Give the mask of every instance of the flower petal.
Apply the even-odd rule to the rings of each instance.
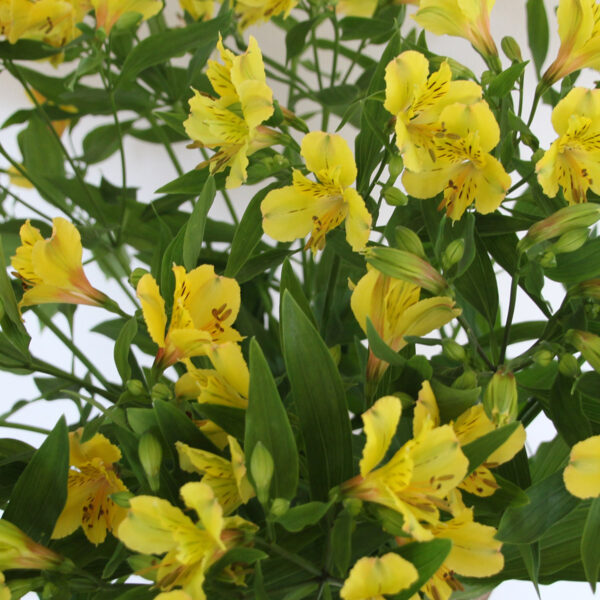
[[[345,139],[338,135],[318,131],[307,134],[303,139],[301,145],[301,153],[305,160],[307,168],[318,176],[323,183],[331,183],[320,178],[320,173],[336,172],[337,182],[342,188],[348,187],[356,180],[357,172],[354,156]]]
[[[150,274],[146,274],[139,280],[136,291],[141,303],[143,316],[150,336],[155,343],[162,349],[165,345],[165,330],[167,321],[167,317],[165,311],[165,303],[155,280]]]
[[[572,494],[580,498],[590,498],[600,496],[600,435],[593,436],[575,444],[571,451],[569,464],[564,471],[563,476],[566,488]]]
[[[369,239],[372,220],[371,216],[366,207],[364,201],[357,191],[351,188],[347,188],[344,192],[344,201],[348,207],[348,213],[346,217],[346,238],[353,251],[357,252],[364,249]]]

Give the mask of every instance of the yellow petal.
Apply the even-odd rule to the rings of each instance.
[[[511,183],[511,179],[504,169],[500,161],[491,155],[485,156],[485,164],[484,168],[476,171],[472,179],[472,185],[476,185],[475,198],[475,202],[476,210],[482,214],[487,214],[496,210],[504,199]]]
[[[422,53],[410,50],[402,53],[388,64],[385,71],[386,95],[384,106],[389,112],[395,115],[407,110],[413,103],[417,94],[426,86],[429,68],[429,63]]]
[[[247,503],[255,494],[253,489],[248,479],[244,453],[236,439],[231,436],[228,436],[228,440],[231,457],[231,464],[234,477],[242,503]]]
[[[586,117],[596,122],[600,116],[600,90],[577,87],[573,89],[557,104],[552,113],[552,123],[556,132],[560,135],[564,135],[569,128],[569,123],[571,115],[577,115]]]
[[[399,399],[394,396],[384,396],[376,401],[373,406],[362,415],[366,440],[362,458],[360,462],[360,472],[363,477],[371,471],[383,460],[395,433],[400,419],[402,407]]]
[[[114,25],[122,15],[132,12],[141,14],[144,20],[146,20],[155,15],[162,9],[163,5],[162,1],[158,0],[90,0],[96,14],[97,27],[104,27],[108,34]]]
[[[600,434],[586,439],[574,445],[571,451],[569,464],[564,471],[563,476],[566,488],[572,494],[580,498],[591,498],[600,496]]]
[[[353,154],[344,138],[339,135],[317,131],[307,134],[303,139],[301,145],[301,153],[305,160],[307,168],[318,176],[323,183],[330,183],[320,176],[334,170],[337,184],[344,188],[348,187],[356,180],[357,170]]]
[[[105,466],[109,466],[119,461],[121,457],[121,451],[114,445],[103,435],[98,433],[84,443],[80,441],[84,429],[80,428],[77,431],[69,433],[70,456],[69,461],[70,465],[78,467],[96,458],[101,460]]]
[[[562,46],[568,47],[571,51],[579,49],[591,36],[594,26],[594,12],[595,4],[585,0],[560,0],[557,11],[558,31]]]
[[[190,482],[181,487],[180,493],[187,507],[195,509],[199,519],[206,530],[220,547],[224,548],[224,544],[221,540],[221,533],[223,529],[223,511],[216,498],[211,487],[202,482]]]
[[[377,0],[339,0],[336,7],[336,11],[346,15],[347,16],[368,17],[372,16],[377,6]]]
[[[249,381],[249,373],[247,364],[243,357],[240,346],[231,342],[212,345],[208,351],[208,356],[215,369],[235,390],[239,394],[244,397],[248,397]]]
[[[424,380],[418,395],[417,402],[414,409],[413,430],[413,435],[417,437],[423,429],[427,420],[430,420],[433,427],[438,427],[440,423],[439,408],[429,381]]]
[[[468,133],[478,132],[479,143],[482,151],[486,153],[490,151],[498,144],[500,137],[500,129],[493,113],[486,102],[484,100],[471,104],[453,104],[445,108],[440,115],[440,120],[445,124],[446,130],[461,137],[467,137]]]
[[[512,459],[524,446],[526,439],[526,430],[520,422],[518,427],[512,435],[495,451],[486,459],[485,464],[489,466],[493,466],[503,464]]]
[[[165,304],[155,279],[149,274],[145,274],[138,282],[136,293],[141,303],[144,318],[150,336],[155,343],[162,349],[165,345],[165,331],[167,319],[165,311]]]
[[[294,186],[288,186],[269,192],[261,204],[261,210],[263,217],[263,229],[265,233],[275,240],[285,242],[305,237],[311,230],[313,226],[313,217],[315,210],[315,203],[313,198],[307,194],[299,192]]]
[[[344,201],[348,206],[348,214],[346,218],[346,238],[353,251],[357,252],[365,248],[369,239],[372,220],[371,216],[366,207],[364,201],[357,191],[351,188],[347,188],[344,192]]]
[[[464,411],[456,420],[453,425],[456,434],[460,444],[463,446],[493,431],[496,428],[487,415],[482,404],[477,404]]]
[[[486,467],[482,465],[478,467],[463,480],[459,487],[469,493],[482,497],[488,497],[494,494],[499,487],[491,471]]]
[[[199,449],[193,448],[182,442],[176,442],[176,447],[179,457],[181,469],[188,472],[195,472],[202,475],[209,474],[216,478],[223,477],[233,480],[233,473],[231,463],[225,459],[215,454]]]
[[[413,564],[394,553],[388,553],[380,557],[369,558],[365,557],[358,560],[352,568],[340,592],[340,596],[345,600],[368,600],[374,598],[382,598],[384,594],[396,594],[414,583],[418,577],[418,573]]]

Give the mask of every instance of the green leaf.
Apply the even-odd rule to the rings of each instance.
[[[315,94],[316,98],[325,106],[344,106],[349,104],[354,101],[358,94],[359,90],[358,86],[351,84],[342,84],[318,90]]]
[[[415,566],[419,574],[418,580],[407,589],[391,597],[394,600],[410,600],[419,590],[434,574],[439,568],[447,557],[452,547],[452,542],[448,539],[435,539],[431,541],[422,543],[415,542],[404,545],[393,551]]]
[[[478,402],[481,391],[480,387],[466,390],[449,387],[434,379],[430,382],[439,407],[441,422],[446,423],[456,419],[458,416],[473,406]]]
[[[352,552],[352,533],[354,526],[352,514],[345,508],[338,515],[333,525],[331,532],[331,551],[332,563],[337,572],[340,577],[345,577],[348,571],[350,564]]]
[[[597,277],[600,272],[600,238],[596,238],[589,241],[577,251],[557,255],[557,267],[544,269],[545,273],[550,279],[564,283],[569,287],[583,281]]]
[[[296,302],[315,327],[317,326],[313,312],[302,288],[302,285],[299,280],[294,271],[290,260],[286,257],[283,263],[280,281],[280,296],[282,296],[285,290],[288,290]]]
[[[582,409],[581,394],[576,390],[572,390],[573,386],[572,378],[562,375],[559,371],[550,392],[549,407],[552,420],[557,430],[568,444],[572,445],[589,437],[593,434],[590,422],[585,415]],[[598,399],[598,387],[595,394]]]
[[[43,119],[36,114],[32,116],[26,129],[21,132],[18,136],[19,145],[23,155],[23,164],[27,172],[35,181],[34,177],[57,178],[64,176],[64,155],[60,145]],[[46,186],[42,185],[38,187],[44,188]]]
[[[253,564],[255,562],[268,558],[268,554],[255,548],[245,547],[233,547],[228,550],[214,563],[210,567],[208,575],[214,577],[219,575],[224,568],[234,563],[243,563],[249,565]]]
[[[187,271],[194,269],[197,265],[204,237],[204,232],[207,216],[216,195],[216,188],[214,178],[209,176],[195,205],[188,221],[183,240],[183,263]]]
[[[258,244],[263,234],[262,223],[261,203],[268,193],[273,189],[279,187],[279,183],[273,183],[260,191],[251,199],[237,228],[229,251],[229,255],[224,275],[228,277],[235,277],[251,256],[253,251]]]
[[[478,438],[461,448],[466,457],[469,459],[469,465],[467,475],[471,473],[478,467],[494,452],[508,440],[513,433],[517,430],[520,422],[514,422],[494,430],[485,435]]]
[[[114,360],[119,374],[124,382],[131,378],[131,367],[129,363],[130,349],[131,344],[137,333],[138,329],[137,318],[133,317],[126,320],[115,343],[114,350]]]
[[[367,315],[367,336],[369,344],[369,348],[377,358],[388,363],[389,365],[402,367],[406,363],[406,359],[387,345],[375,328],[370,318]]]
[[[600,424],[600,397],[597,395],[600,388],[600,374],[593,372],[585,372],[578,380],[576,384],[576,389],[581,393],[581,407],[584,415],[591,421],[597,424]]]
[[[539,580],[540,558],[540,545],[539,541],[532,544],[522,544],[517,546],[530,579],[532,582],[539,598],[541,598],[538,584]]]
[[[325,502],[314,501],[294,507],[290,509],[275,521],[290,532],[298,532],[309,526],[318,523],[325,515],[332,506],[332,502],[325,503]]]
[[[286,34],[285,45],[286,43],[286,62],[289,62],[293,58],[300,55],[306,48],[306,38],[308,34],[312,29],[316,19],[311,19],[309,20],[298,23],[291,28]]]
[[[204,187],[209,177],[209,172],[208,167],[200,170],[196,169],[185,174],[168,183],[157,190],[155,193],[168,194],[177,194],[190,195],[194,196],[200,194]]]
[[[540,75],[542,66],[547,55],[549,44],[549,29],[544,0],[527,0],[526,8],[527,10],[527,26],[529,47],[531,51],[538,76]]]
[[[12,60],[37,60],[51,57],[63,51],[63,49],[51,46],[39,41],[21,39],[15,43],[11,43],[7,41],[0,42],[0,58]]]
[[[501,519],[496,538],[501,541],[516,544],[532,543],[541,538],[546,531],[555,523],[570,513],[580,503],[579,499],[571,495],[565,488],[561,471],[553,474],[542,481],[531,486],[526,492],[531,502],[524,506],[508,508]]]
[[[115,124],[111,124],[98,127],[89,132],[82,141],[83,151],[83,160],[88,164],[93,164],[101,162],[108,158],[119,150],[119,130]],[[120,129],[122,135],[129,130],[135,121],[131,121],[120,122]]]
[[[370,18],[349,16],[340,20],[339,25],[342,32],[341,40],[370,39],[382,36],[391,32],[395,26],[394,20],[385,20],[374,18]]]
[[[67,499],[67,484],[69,464],[69,444],[67,428],[64,417],[61,417],[52,431],[28,463],[14,486],[9,502],[2,517],[15,525],[34,540],[42,544],[48,544],[57,520],[62,511]]]
[[[312,324],[287,290],[282,299],[281,321],[283,329],[282,341],[284,358],[306,450],[307,465],[312,498],[327,499],[330,488],[352,477],[352,455],[350,422],[343,385],[337,368],[327,347]]]
[[[502,98],[512,91],[515,83],[523,73],[525,68],[529,61],[524,61],[519,63],[515,63],[494,77],[491,81],[486,92],[490,95]]]
[[[225,36],[231,22],[230,15],[228,13],[211,20],[197,22],[183,28],[177,28],[155,33],[138,43],[128,55],[122,67],[121,72],[117,80],[117,86],[121,85],[128,80],[133,79],[142,71],[152,66],[162,64],[170,59],[205,46],[214,48],[220,31]]]
[[[244,449],[246,456],[251,457],[257,443],[261,442],[270,453],[274,463],[274,472],[271,484],[271,497],[291,499],[295,496],[298,483],[298,451],[288,417],[267,362],[257,341],[253,338],[250,344],[250,380],[248,406],[246,412],[246,419]]]
[[[587,580],[591,585],[593,592],[595,592],[600,568],[600,554],[598,551],[598,541],[600,538],[600,496],[592,500],[586,520],[581,541],[581,556]]]
[[[202,403],[194,407],[196,411],[203,417],[212,421],[238,440],[243,441],[245,434],[245,419],[246,415],[244,409],[214,404]]]

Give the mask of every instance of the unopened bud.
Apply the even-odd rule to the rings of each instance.
[[[43,570],[60,568],[64,559],[53,551],[35,542],[16,526],[4,519],[0,519],[0,570],[17,569],[26,569]]]
[[[134,289],[136,289],[139,281],[144,275],[148,274],[148,270],[138,267],[132,271],[129,277],[129,282]]]
[[[282,498],[276,498],[273,502],[270,510],[271,514],[275,517],[279,517],[285,514],[288,510],[290,505],[290,501],[286,499]]]
[[[452,388],[457,389],[467,390],[476,388],[478,384],[477,375],[473,370],[467,370],[453,382],[451,386]]]
[[[130,499],[135,495],[128,491],[122,491],[120,492],[116,492],[110,495],[111,500],[119,507],[129,509],[130,507]]]
[[[391,181],[395,181],[400,175],[404,169],[404,165],[402,157],[398,154],[393,154],[390,159],[388,169],[389,167],[390,179]]]
[[[173,398],[173,394],[169,386],[163,383],[159,382],[152,387],[151,394],[151,399],[154,401],[159,400],[168,401]]]
[[[349,512],[351,516],[358,516],[358,515],[362,509],[363,501],[357,498],[346,498],[343,502],[344,508]]]
[[[142,396],[145,392],[145,387],[141,381],[136,379],[126,381],[126,386],[127,390],[131,395],[136,396]]]
[[[577,360],[572,354],[564,353],[560,358],[558,366],[559,372],[567,377],[573,378],[578,376],[580,372],[579,364]]]
[[[588,238],[588,228],[582,228],[580,229],[575,229],[564,233],[560,237],[551,247],[551,250],[556,254],[567,253],[576,251],[584,245]]]
[[[463,347],[455,341],[451,339],[445,339],[443,342],[443,354],[453,361],[462,362],[465,360],[466,354]]]
[[[600,301],[600,279],[591,279],[580,283],[569,291],[572,294],[581,296],[585,298],[589,298],[596,301]]]
[[[600,373],[600,336],[594,334],[586,331],[576,330],[568,330],[566,337],[567,341],[576,348],[595,371]]]
[[[155,436],[151,432],[146,432],[140,438],[138,446],[138,453],[141,464],[147,477],[148,482],[152,491],[156,492],[160,486],[160,471],[162,460],[162,446]]]
[[[280,105],[280,107],[284,120],[285,124],[291,127],[304,133],[308,133],[310,131],[307,125],[304,120],[298,117],[295,113],[291,111],[287,108]]]
[[[484,407],[488,416],[496,426],[501,426],[512,422],[516,419],[518,412],[518,395],[516,381],[513,373],[501,369],[496,372],[489,383],[484,396]]]
[[[269,490],[274,470],[274,465],[271,453],[259,440],[256,444],[252,453],[250,464],[250,470],[254,483],[257,496],[262,505],[267,504],[269,497]]]
[[[442,264],[445,270],[449,269],[460,261],[464,255],[465,243],[463,239],[456,239],[451,242],[446,248],[443,254],[442,259]]]
[[[395,229],[395,234],[396,248],[406,251],[425,259],[425,252],[421,241],[419,237],[415,232],[408,228],[403,226],[397,226]]]
[[[541,267],[546,268],[552,268],[556,267],[557,262],[556,261],[556,256],[552,250],[546,250],[539,258],[539,262]]]
[[[385,187],[382,192],[382,194],[387,203],[392,206],[405,206],[408,202],[408,198],[405,193],[398,189],[390,185]]]
[[[534,354],[533,359],[536,364],[541,367],[546,367],[550,365],[553,359],[554,355],[551,351],[546,349],[543,349],[538,351]]]
[[[519,45],[515,39],[511,36],[505,36],[501,41],[501,47],[507,58],[512,61],[521,62],[523,61],[521,50]]]

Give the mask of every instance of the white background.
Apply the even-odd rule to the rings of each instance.
[[[148,203],[155,197],[153,191],[177,176],[163,149],[127,138],[125,145],[128,162],[128,185],[140,187],[139,199]],[[88,331],[94,324],[108,317],[99,308],[79,307],[75,322],[75,339],[110,380],[119,381],[112,357],[112,344],[104,337]],[[525,12],[525,0],[499,0],[492,12],[492,32],[498,46],[503,36],[512,34],[521,46],[524,56],[528,58]],[[38,331],[35,317],[29,316],[25,321],[32,338],[31,350],[34,354],[66,370],[71,368],[71,356],[49,331]],[[12,420],[51,429],[62,413],[72,420],[77,416],[67,401],[40,402],[30,404],[18,412]],[[485,69],[483,63],[466,41],[457,38],[439,37],[427,34],[431,50],[461,61],[478,74]],[[31,379],[0,372],[0,383],[3,391],[0,413],[19,400],[35,398],[38,392]],[[2,99],[0,106],[0,123],[16,110],[29,105],[21,87],[4,71],[0,76]],[[543,600],[562,599],[566,596],[578,600],[595,598],[588,585],[568,582],[541,587]],[[282,33],[270,25],[251,28],[265,54],[282,58],[285,52]],[[537,597],[532,585],[525,582],[505,582],[491,594],[493,600],[532,600]],[[548,106],[540,106],[532,128],[539,137],[543,148],[547,148],[554,138]],[[552,438],[554,434],[551,424],[545,417],[539,417],[528,430],[528,449],[533,452],[540,442]],[[98,270],[91,265],[86,270],[93,285],[121,300],[126,311],[133,312],[134,308],[115,284],[110,286]],[[101,174],[116,185],[120,185],[120,162],[116,155],[94,170],[94,176],[99,180]],[[540,318],[541,314],[529,299],[519,294],[515,322]],[[546,0],[552,37],[547,64],[554,58],[559,47],[554,18],[554,0]],[[16,437],[38,446],[44,436],[15,429],[0,428],[0,437]],[[1,142],[13,157],[19,157],[15,141],[19,126],[0,130]],[[200,161],[197,154],[179,145],[176,152],[186,171],[192,168]],[[74,130],[69,146],[79,147],[82,138],[91,126],[90,121],[85,121]],[[556,306],[562,301],[563,291],[559,284],[548,284],[544,291]],[[535,82],[532,68],[527,68],[526,111],[531,104]],[[249,190],[243,189],[233,195],[240,215],[250,196]],[[178,19],[178,3],[174,0],[167,0],[168,19],[172,24]],[[583,75],[579,84],[592,86],[597,74],[593,72]],[[287,96],[282,88],[272,85],[276,96],[283,104]],[[32,216],[27,210],[16,205],[15,212],[20,217]],[[22,192],[23,198],[40,204],[33,193]],[[218,218],[225,210],[221,204],[210,215]],[[66,321],[61,316],[56,323],[66,331]],[[377,57],[383,47],[371,48],[371,54]],[[500,295],[505,315],[506,309],[506,293]],[[347,129],[343,132],[351,142],[353,133]],[[508,290],[509,282],[504,277],[501,284]],[[95,119],[97,123],[109,122],[109,119]],[[327,56],[323,55],[322,60],[327,67]],[[407,19],[406,30],[411,26],[411,20]],[[84,369],[77,365],[77,371],[83,373]],[[39,67],[52,70],[47,64]],[[48,214],[56,216],[49,208]]]

